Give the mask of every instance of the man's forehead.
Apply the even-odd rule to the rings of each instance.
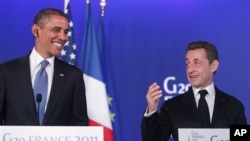
[[[49,15],[51,16],[47,16],[41,19],[39,23],[40,24],[44,24],[42,25],[52,23],[57,23],[64,24],[68,26],[68,19],[63,16],[57,15]]]
[[[67,30],[69,29],[69,25],[67,21],[63,20],[56,19],[52,19],[50,20],[45,22],[43,25],[44,26],[51,28],[55,28]]]

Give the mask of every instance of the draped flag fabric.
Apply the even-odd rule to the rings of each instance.
[[[74,37],[73,24],[71,12],[70,4],[69,0],[65,0],[65,6],[64,13],[66,14],[69,21],[69,28],[68,37],[68,41],[65,45],[62,51],[61,50],[61,55],[59,57],[60,59],[65,61],[72,65],[78,66],[77,65],[77,50],[76,50],[77,48]]]
[[[86,6],[86,20],[84,34],[82,47],[81,54],[79,62],[79,66],[82,70],[84,74],[84,79],[86,87],[87,109],[88,107],[89,125],[92,126],[103,126],[104,128],[104,141],[114,141],[113,133],[110,115],[108,104],[108,98],[107,96],[105,84],[103,80],[103,76],[101,60],[99,47],[98,46],[98,42],[94,25],[91,13],[91,8],[89,3],[87,3]]]
[[[113,78],[112,75],[113,72],[111,68],[111,60],[107,46],[105,33],[104,22],[104,17],[105,19],[104,12],[104,5],[102,8],[102,13],[99,20],[97,33],[97,37],[99,45],[99,47],[98,45],[100,51],[101,61],[103,72],[103,78],[106,85],[106,89],[108,98],[108,101],[110,112],[112,124],[113,133],[115,141],[120,141],[122,140],[120,136],[119,125],[118,115],[119,115],[118,111],[116,106],[117,100],[115,93],[114,85],[115,83]]]

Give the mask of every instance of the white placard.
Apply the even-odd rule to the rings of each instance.
[[[209,129],[203,128],[181,128],[179,129],[178,130],[179,137],[179,141],[230,141],[230,129],[228,129],[222,128],[224,129],[216,128],[207,128]]]
[[[103,127],[99,126],[0,126],[0,141],[103,141]]]

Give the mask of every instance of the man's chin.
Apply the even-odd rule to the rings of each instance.
[[[190,85],[194,87],[199,88],[201,86],[199,84],[192,82],[190,82]]]
[[[61,55],[61,52],[53,52],[52,56],[57,56],[57,57]]]
[[[53,56],[57,56],[61,55],[61,53],[62,49],[56,48],[58,49],[54,50],[53,54],[55,55]]]

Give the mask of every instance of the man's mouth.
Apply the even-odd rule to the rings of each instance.
[[[64,46],[63,45],[62,43],[55,43],[54,41],[53,45],[60,49]]]

